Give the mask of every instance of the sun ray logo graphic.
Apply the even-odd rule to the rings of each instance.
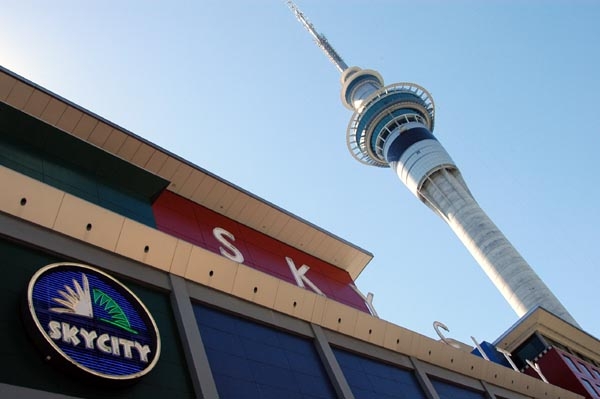
[[[93,318],[93,310],[88,279],[85,274],[82,273],[82,278],[83,288],[76,279],[72,280],[74,289],[67,285],[64,286],[65,290],[58,290],[58,292],[63,298],[52,298],[53,301],[64,306],[51,308],[50,311],[57,313],[65,313],[77,315],[89,318]]]
[[[58,294],[63,298],[52,298],[53,301],[63,306],[50,308],[50,311],[57,313],[63,313],[81,316],[88,318],[94,318],[93,304],[100,306],[107,312],[110,318],[105,318],[99,317],[98,320],[115,326],[134,334],[139,334],[136,330],[132,329],[129,320],[121,307],[114,299],[100,289],[94,288],[90,291],[89,282],[87,276],[82,273],[82,285],[76,279],[72,279],[73,287],[64,284],[64,290],[58,290]]]

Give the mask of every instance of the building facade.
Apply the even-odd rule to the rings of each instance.
[[[0,69],[0,217],[0,252],[2,256],[1,349],[0,395],[4,397],[51,398],[159,397],[250,398],[567,398],[594,397],[574,388],[574,382],[545,383],[541,378],[482,358],[378,318],[368,299],[353,283],[373,255],[66,100],[5,69]],[[557,358],[568,368],[573,361],[580,381],[598,385],[598,341],[566,323],[553,329],[568,333],[572,341],[565,344],[561,334],[545,333],[528,315],[494,344],[508,351],[522,353],[523,344],[536,348],[535,361],[548,378]],[[88,265],[114,278],[145,306],[159,332],[160,344],[137,343],[138,324],[125,322],[135,316],[115,288],[103,288],[109,295],[101,296],[90,275],[80,271],[35,295],[45,300],[32,300],[35,280],[47,265]],[[106,375],[121,375],[120,366],[135,358],[152,366],[148,371],[133,373],[136,381],[115,381]],[[108,316],[94,324],[77,324],[85,312],[79,305],[86,303],[96,314],[104,309]],[[111,365],[102,373],[88,371],[105,360]],[[32,323],[28,317],[43,314],[47,321]],[[126,329],[134,331],[133,339],[119,335]],[[44,301],[49,308],[39,310],[37,306]]]

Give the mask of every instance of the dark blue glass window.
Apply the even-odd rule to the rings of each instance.
[[[221,399],[255,399],[301,399],[336,398],[335,393],[311,341],[288,333],[210,308],[194,303],[194,311],[216,385]]]
[[[435,389],[441,399],[486,399],[486,396],[481,392],[474,391],[470,389],[452,384],[444,381],[431,378],[431,382]]]
[[[413,372],[360,356],[340,349],[334,348],[335,356],[356,399],[391,399],[395,398],[408,399],[413,399],[426,398]]]

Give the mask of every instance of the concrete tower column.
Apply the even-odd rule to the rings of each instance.
[[[574,319],[565,308],[482,209],[468,190],[458,170],[441,169],[428,176],[419,191],[419,195],[426,204],[445,220],[482,268],[486,274],[519,316],[523,315],[539,305],[573,325],[578,325]]]

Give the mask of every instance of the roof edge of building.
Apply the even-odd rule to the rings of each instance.
[[[600,349],[598,345],[599,340],[595,337],[578,327],[569,323],[539,305],[525,314],[496,340],[493,344],[505,350],[511,351],[515,349],[535,332],[537,332],[588,357],[600,362]]]
[[[262,208],[259,213],[238,211],[235,219],[243,224],[347,271],[353,279],[356,279],[373,257],[372,253],[230,182],[150,141],[92,112],[0,65],[0,100],[67,133],[77,137],[145,170],[169,181],[167,189],[179,195],[227,217],[232,216],[220,202],[226,194],[229,204],[243,202],[252,209]],[[121,135],[139,142],[138,150],[143,149],[152,154],[153,159],[161,159],[160,166],[149,165],[151,158],[134,160],[136,153],[122,153],[103,146],[109,134]],[[195,198],[193,194],[206,179],[223,192],[223,196],[217,199]],[[44,110],[36,114],[28,106],[35,90],[48,97]],[[283,217],[293,221],[277,228],[277,234],[261,221],[279,219]],[[80,128],[84,115],[92,119],[88,129]],[[97,131],[103,131],[104,142],[93,135]],[[57,103],[52,107],[47,106],[53,98]],[[12,82],[7,82],[11,78],[15,80],[10,88],[6,89]],[[330,247],[337,247],[334,251],[324,250]]]

